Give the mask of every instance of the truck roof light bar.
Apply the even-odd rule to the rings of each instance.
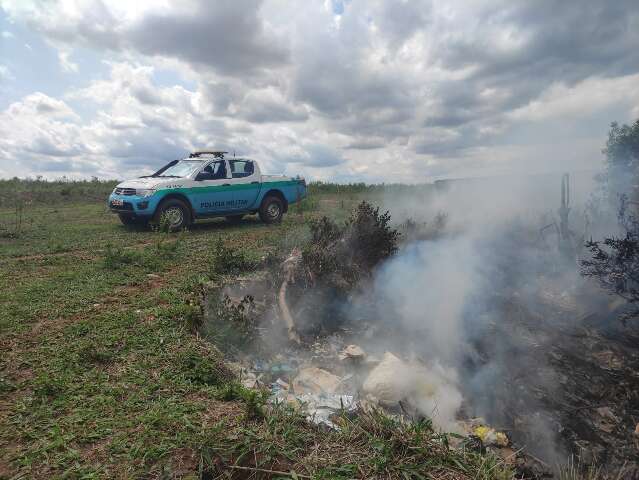
[[[212,155],[217,158],[224,158],[224,155],[228,153],[229,152],[223,151],[196,151],[192,153],[190,153],[189,158],[198,158],[202,156],[203,155]]]

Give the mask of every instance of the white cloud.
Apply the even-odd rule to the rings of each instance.
[[[64,72],[71,73],[78,73],[78,65],[70,60],[70,52],[66,51],[58,51],[58,59],[61,67]]]
[[[25,134],[11,141],[11,154],[34,151],[72,154],[68,171],[94,171],[118,176],[161,163],[170,156],[195,147],[217,146],[256,156],[270,169],[304,173],[311,177],[389,181],[421,181],[448,175],[486,174],[510,169],[560,169],[564,166],[535,156],[535,148],[549,155],[553,144],[570,165],[570,145],[574,144],[586,166],[597,166],[607,124],[613,120],[628,121],[639,114],[637,44],[639,40],[639,4],[630,0],[604,3],[585,8],[575,0],[551,8],[543,2],[415,0],[407,3],[383,0],[336,2],[312,1],[300,6],[283,0],[188,1],[56,0],[47,3],[12,0],[0,0],[11,20],[26,24],[57,49],[60,69],[93,79],[72,60],[78,47],[109,59],[109,74],[66,92],[62,105],[77,105],[87,118],[79,123],[76,112],[38,117],[36,131],[27,126],[37,98],[15,99],[13,107],[37,142]],[[168,70],[187,80],[181,85],[158,84],[159,70]],[[557,125],[567,126],[557,139]]]
[[[520,121],[542,121],[554,118],[560,118],[574,121],[581,117],[609,108],[615,105],[639,107],[639,89],[635,87],[639,84],[639,74],[611,78],[591,77],[572,86],[563,83],[553,84],[539,96],[526,105],[516,109],[509,114],[510,118]]]

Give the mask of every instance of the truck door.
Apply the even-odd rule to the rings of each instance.
[[[231,210],[233,203],[233,194],[227,172],[226,160],[216,160],[205,166],[197,175],[195,179],[194,192],[194,206],[199,215],[213,215]]]
[[[230,180],[233,186],[233,192],[234,208],[237,210],[247,210],[258,207],[254,205],[258,197],[261,187],[261,182],[257,170],[253,161],[245,159],[234,159],[229,161],[232,179]]]

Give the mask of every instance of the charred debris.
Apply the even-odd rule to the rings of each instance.
[[[639,331],[634,324],[617,321],[626,304],[612,301],[599,286],[578,274],[583,238],[571,229],[569,179],[564,176],[558,216],[552,223],[532,225],[513,220],[473,239],[473,253],[483,260],[472,269],[471,286],[459,286],[464,301],[452,319],[431,320],[424,325],[402,321],[402,289],[388,290],[380,287],[389,277],[387,264],[402,261],[419,269],[420,258],[465,235],[448,224],[448,216],[440,212],[427,221],[406,220],[393,223],[390,214],[363,201],[342,225],[324,216],[312,222],[308,239],[290,251],[268,257],[253,272],[226,283],[214,281],[205,290],[202,335],[221,341],[243,386],[267,392],[273,404],[284,404],[305,412],[308,420],[331,429],[339,429],[339,415],[363,415],[381,408],[389,415],[410,423],[430,418],[438,429],[452,433],[451,446],[492,453],[515,470],[518,478],[542,478],[559,474],[559,465],[574,457],[583,466],[617,474],[622,478],[639,478],[639,363]],[[456,303],[454,291],[448,299],[439,297],[431,312],[426,308],[418,314],[428,318],[448,310],[447,303]],[[454,339],[442,344],[439,327],[454,323]],[[246,270],[241,258],[232,258],[230,274]],[[432,291],[432,284],[407,285],[408,292]],[[450,263],[467,261],[462,253],[451,256]],[[406,276],[406,282],[437,278]]]

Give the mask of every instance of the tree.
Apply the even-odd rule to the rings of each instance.
[[[639,220],[628,212],[628,201],[626,195],[621,195],[621,204],[618,215],[620,224],[626,233],[621,237],[607,237],[602,241],[586,241],[586,248],[591,252],[591,258],[581,262],[581,271],[582,275],[595,278],[604,289],[625,299],[632,308],[622,316],[623,322],[629,318],[635,318],[639,316]]]
[[[591,258],[581,261],[581,273],[585,276],[595,278],[604,289],[625,299],[631,307],[621,320],[639,317],[639,222],[637,215],[639,200],[639,119],[632,125],[620,125],[616,122],[612,122],[604,152],[606,159],[606,169],[601,178],[601,192],[594,196],[608,201],[603,204],[599,201],[591,203],[591,208],[596,202],[599,216],[605,216],[610,210],[618,207],[617,219],[622,232],[619,236],[609,235],[602,241],[588,241],[585,245],[591,254]]]
[[[620,126],[617,122],[612,122],[606,145],[603,151],[606,157],[606,170],[604,177],[608,200],[616,206],[621,195],[627,195],[631,202],[639,201],[639,119],[630,126],[625,124]]]

